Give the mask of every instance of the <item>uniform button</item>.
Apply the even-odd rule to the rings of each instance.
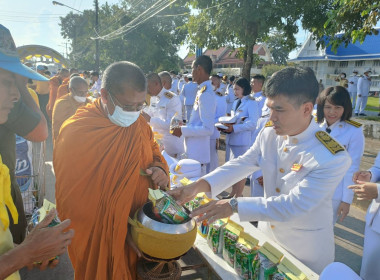
[[[279,193],[280,193],[280,189],[278,188],[276,188],[276,192]]]
[[[284,173],[286,171],[282,168],[281,168],[278,170],[282,173]]]
[[[288,152],[288,148],[285,147],[283,150],[284,152]]]
[[[297,138],[293,138],[292,141],[293,144],[297,144],[298,143],[298,139]]]
[[[274,229],[276,227],[273,225],[271,225],[271,229]]]

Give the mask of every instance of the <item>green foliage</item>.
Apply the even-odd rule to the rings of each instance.
[[[276,72],[286,67],[285,65],[267,64],[268,65],[264,65],[262,69],[262,75],[267,78],[274,74]]]
[[[179,70],[181,66],[182,61],[176,53],[180,45],[186,38],[187,32],[183,27],[187,20],[187,16],[173,17],[162,17],[162,15],[169,14],[180,14],[189,12],[189,8],[184,5],[178,0],[177,2],[128,33],[120,36],[112,40],[99,40],[100,44],[100,67],[103,71],[110,64],[116,61],[127,60],[135,63],[141,67],[145,72],[165,70]],[[72,50],[69,56],[73,66],[83,69],[95,69],[95,41],[90,37],[97,37],[95,30],[95,11],[86,9],[82,15],[70,13],[66,16],[61,18],[61,34],[66,38],[72,40]],[[123,1],[118,5],[111,5],[105,4],[99,8],[99,35],[103,36],[125,25],[151,6],[156,1],[152,0],[142,1],[138,6],[130,4],[135,1]]]
[[[289,53],[297,47],[298,47],[295,40],[287,40],[286,36],[284,36],[283,31],[274,30],[265,40],[265,42],[270,50],[272,58],[274,63],[280,65],[287,65],[287,60],[289,56]]]

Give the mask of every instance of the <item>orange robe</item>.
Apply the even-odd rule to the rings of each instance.
[[[63,79],[62,85],[60,85],[57,92],[56,101],[62,97],[69,93],[69,78],[68,78],[64,80]]]
[[[135,211],[147,201],[148,193],[148,187],[153,187],[150,178],[139,174],[140,170],[153,166],[160,166],[168,175],[168,166],[159,151],[159,147],[153,138],[153,133],[144,118],[140,116],[136,122],[129,127],[124,128],[114,125],[108,118],[101,107],[100,98],[92,104],[79,108],[74,116],[69,119],[63,124],[56,142],[54,152],[54,166],[56,178],[56,193],[57,209],[61,219],[71,219],[75,235],[69,248],[69,255],[75,271],[75,279],[84,280],[105,279],[136,279],[136,267],[137,257],[133,250],[125,242],[128,230],[128,217],[134,215]]]
[[[55,76],[51,78],[49,82],[49,90],[50,88],[49,95],[49,101],[46,107],[46,111],[51,120],[52,116],[52,112],[55,102],[58,89],[62,82],[61,78],[57,76]]]

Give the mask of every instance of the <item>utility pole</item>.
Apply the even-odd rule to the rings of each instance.
[[[94,0],[95,8],[95,25],[96,35],[98,38],[99,26],[99,20],[98,15],[99,17],[99,11],[98,0]],[[96,39],[96,52],[95,65],[96,71],[99,71],[99,63],[100,65],[99,58],[99,39]]]

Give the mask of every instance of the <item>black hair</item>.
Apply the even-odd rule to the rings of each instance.
[[[251,78],[257,80],[261,81],[262,85],[264,85],[265,79],[266,78],[262,75],[258,74],[255,75]]]
[[[233,82],[235,80],[235,76],[231,76],[229,79],[229,81]]]
[[[317,122],[322,123],[325,117],[324,114],[324,108],[326,100],[330,103],[336,106],[341,106],[345,109],[341,118],[341,121],[349,120],[352,115],[352,105],[350,96],[346,88],[339,86],[335,86],[333,87],[329,87],[321,92],[317,99]]]
[[[346,78],[347,77],[346,73],[343,72],[339,74],[342,75],[342,73],[345,77]]]
[[[298,107],[305,103],[310,102],[314,105],[318,95],[319,89],[319,85],[314,73],[312,69],[308,67],[287,67],[273,74],[271,78],[267,82],[265,85],[265,95],[269,98],[273,98],[280,95],[286,96],[296,107]]]
[[[205,55],[200,55],[202,56],[197,57],[193,64],[195,67],[200,66],[203,68],[206,73],[210,75],[210,74],[212,70],[212,61],[210,57]]]
[[[114,94],[112,95],[122,94],[126,86],[129,87],[138,92],[146,91],[147,87],[147,82],[143,72],[136,64],[126,61],[119,61],[121,62],[116,62],[107,67],[103,75],[102,84],[102,88],[105,88],[108,92]]]
[[[235,84],[242,88],[243,90],[243,96],[248,96],[251,92],[251,88],[250,83],[246,78],[242,77],[237,80]]]
[[[218,75],[216,74],[214,74],[210,77],[214,77],[220,79],[222,78]]]
[[[159,83],[162,87],[162,84],[160,76],[156,73],[149,73],[146,77],[148,82],[150,81]]]
[[[99,73],[95,71],[93,71],[89,74],[92,76],[94,76],[99,77]]]

